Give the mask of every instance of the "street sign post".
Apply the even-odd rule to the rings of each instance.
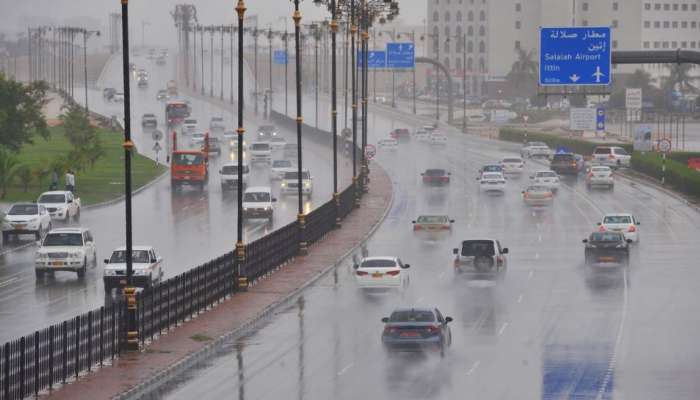
[[[157,140],[154,144],[153,148],[152,148],[155,153],[155,161],[157,165],[159,163],[158,159],[159,157],[159,153],[162,149],[162,148],[159,142]]]
[[[540,64],[539,85],[544,86],[568,86],[607,85],[611,84],[611,28],[607,27],[542,27],[540,31]]]
[[[157,142],[161,140],[163,136],[163,135],[162,131],[158,130],[154,130],[152,133],[152,139]]]
[[[596,109],[596,131],[600,132],[605,131],[605,122],[606,118],[605,109],[601,108],[597,108],[599,109]]]
[[[408,42],[406,43],[388,43],[386,47],[387,61],[387,68],[395,68],[408,69],[415,68],[415,47],[413,43]]]
[[[661,153],[665,154],[671,151],[672,145],[672,144],[671,140],[667,138],[663,138],[663,139],[658,140],[657,147],[657,151]]]
[[[573,131],[596,131],[597,129],[598,116],[597,115],[597,110],[592,108],[570,108],[570,129]]]
[[[372,160],[376,154],[376,148],[375,146],[371,144],[367,144],[365,148],[365,155],[368,160]]]
[[[286,65],[288,62],[288,55],[286,51],[282,50],[275,50],[273,53],[273,60],[274,64],[279,65]]]
[[[636,122],[640,121],[641,117],[641,113],[643,102],[643,96],[641,88],[626,88],[625,95],[625,105],[627,117],[627,122]]]
[[[368,51],[368,69],[377,69],[386,68],[386,51]],[[364,67],[363,53],[360,51],[358,51],[357,60],[357,65],[359,69]]]

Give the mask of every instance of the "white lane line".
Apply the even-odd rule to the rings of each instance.
[[[352,362],[340,370],[337,374],[337,376],[341,376],[347,372],[350,369],[354,366],[354,362],[353,364]]]
[[[517,302],[518,303],[522,303],[523,299],[523,295],[521,295],[523,294],[519,295]]]
[[[534,274],[534,270],[531,270],[528,275],[528,279],[531,279],[532,278]]]
[[[542,234],[538,235],[538,241],[541,242],[542,242],[542,235],[540,235]]]
[[[18,280],[19,279],[15,277],[10,279],[9,279],[5,281],[0,282],[0,288],[7,286]]]
[[[443,271],[444,272],[440,273],[438,277],[440,278],[438,279],[442,279],[445,275],[445,272]]]
[[[416,300],[416,304],[417,304],[423,301],[424,299],[424,297],[421,297]]]
[[[0,251],[0,256],[3,255],[29,247],[35,245],[34,241],[23,245],[5,250],[1,252]]]
[[[477,368],[479,367],[480,363],[480,361],[478,360],[476,361],[475,361],[471,368],[468,371],[466,375],[468,376],[474,373]]]
[[[539,257],[539,253],[536,253],[535,255],[535,259],[538,260],[540,256]]]
[[[505,322],[499,330],[498,333],[499,336],[501,336],[504,332],[506,328],[509,324],[508,322]]]

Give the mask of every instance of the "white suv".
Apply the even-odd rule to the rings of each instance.
[[[230,189],[237,190],[238,184],[238,163],[229,163],[224,165],[223,165],[219,172],[221,180],[221,186],[222,190]],[[249,176],[250,169],[248,165],[244,163],[243,166],[243,180],[242,182],[244,190],[248,186]]]
[[[271,162],[272,154],[272,150],[271,146],[269,142],[254,142],[248,149],[251,158],[251,162],[263,162],[267,163]]]
[[[288,172],[285,173],[281,183],[281,194],[289,194],[294,195],[298,194],[299,182],[298,175],[298,171]],[[302,191],[302,195],[306,195],[311,198],[313,191],[313,178],[308,170],[304,170],[301,175]]]
[[[507,260],[508,248],[501,247],[499,240],[489,239],[480,239],[476,240],[466,240],[461,243],[461,250],[457,248],[453,249],[453,253],[456,257],[454,261],[454,267],[456,272],[462,272],[466,269],[472,269],[478,272],[499,272],[507,267]]]
[[[8,243],[12,234],[17,238],[21,234],[31,234],[35,236],[36,240],[40,240],[51,228],[51,218],[48,212],[44,206],[34,203],[20,203],[12,205],[5,216],[2,221],[2,233],[3,243]]]
[[[132,246],[132,265],[134,286],[139,287],[147,288],[158,282],[160,282],[164,274],[163,267],[163,261],[152,246]],[[112,289],[126,286],[127,282],[126,267],[126,247],[121,247],[114,250],[109,259],[104,260],[105,265],[103,278],[105,293],[110,293]]]
[[[88,265],[96,266],[97,262],[96,246],[91,233],[87,228],[60,228],[51,230],[44,238],[41,242],[36,254],[35,265],[36,277],[41,279],[46,272],[53,273],[57,271],[65,271],[76,272],[79,278],[84,278],[87,270]]]
[[[623,147],[609,146],[599,146],[594,149],[592,163],[600,165],[609,166],[614,168],[621,167],[629,167],[631,158],[631,156]]]

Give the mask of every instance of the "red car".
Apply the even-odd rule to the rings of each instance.
[[[408,129],[404,128],[395,128],[390,134],[390,136],[398,141],[403,142],[410,141],[410,132]]]
[[[440,186],[444,185],[449,184],[450,180],[450,173],[443,169],[428,169],[423,173],[421,174],[423,183],[427,185],[433,185]]]

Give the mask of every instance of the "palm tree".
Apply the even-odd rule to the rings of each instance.
[[[17,157],[3,148],[0,148],[0,198],[4,198],[7,192],[7,188],[14,179],[17,171],[18,161]]]
[[[690,71],[695,67],[691,64],[667,64],[667,68],[669,69],[669,75],[665,81],[665,85],[668,90],[674,90],[676,89],[682,94],[689,92],[697,92],[698,88],[691,82],[695,82],[699,78],[690,75]]]
[[[534,49],[527,51],[521,48],[516,48],[515,50],[517,55],[516,60],[512,65],[511,69],[507,76],[508,82],[518,90],[524,87],[528,90],[533,89],[537,81],[537,77],[539,69],[539,65],[536,60],[536,53]]]

